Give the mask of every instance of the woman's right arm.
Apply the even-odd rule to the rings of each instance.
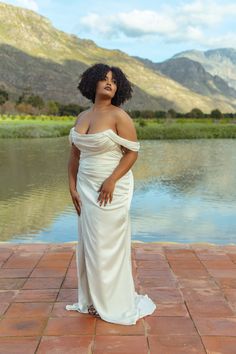
[[[80,150],[73,144],[72,143],[71,147],[69,159],[68,164],[68,169],[69,187],[70,193],[76,191],[77,175],[79,167],[80,154]]]
[[[80,150],[73,144],[72,143],[71,148],[70,155],[68,165],[68,170],[69,188],[72,200],[78,215],[80,215],[82,203],[81,202],[79,194],[77,191],[76,187],[77,181],[77,175],[79,167],[80,154]]]
[[[71,147],[70,154],[68,164],[68,171],[69,189],[72,199],[73,203],[78,214],[80,215],[82,203],[81,202],[79,194],[77,191],[76,187],[77,183],[77,176],[79,168],[80,155],[80,151],[72,142]],[[79,114],[76,121],[74,126],[76,125],[79,118],[81,114]]]

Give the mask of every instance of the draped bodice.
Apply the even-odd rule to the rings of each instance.
[[[70,144],[74,144],[80,151],[80,160],[91,157],[101,158],[104,154],[103,158],[111,159],[113,158],[117,160],[122,157],[121,145],[133,151],[138,151],[140,148],[140,143],[126,139],[122,137],[115,133],[112,129],[108,129],[101,132],[88,134],[82,134],[77,132],[73,126],[70,131],[69,138]]]
[[[110,175],[119,162],[123,154],[121,148],[123,146],[133,151],[138,151],[140,148],[140,143],[129,140],[121,137],[117,134],[111,129],[108,129],[101,132],[88,134],[83,134],[79,133],[72,127],[70,131],[69,138],[70,144],[74,144],[80,151],[80,162],[79,173],[80,179],[82,176],[86,176],[86,178],[103,180],[106,176]],[[128,171],[127,176],[131,174],[131,171]]]

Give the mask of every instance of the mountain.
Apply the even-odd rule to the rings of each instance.
[[[148,67],[156,71],[161,73],[174,80],[193,91],[206,96],[215,96],[216,98],[225,95],[226,99],[232,97],[234,100],[236,97],[236,90],[230,86],[227,82],[217,75],[212,75],[208,72],[205,69],[200,63],[194,60],[190,59],[186,57],[180,57],[176,56],[172,58],[161,63],[154,63],[147,59],[143,59],[138,57],[134,57],[140,60]]]
[[[235,111],[236,103],[234,99],[219,95],[217,99],[194,92],[176,81],[154,70],[138,60],[119,50],[109,50],[98,46],[93,41],[82,39],[54,28],[48,19],[32,11],[0,2],[0,86],[6,87],[12,97],[18,97],[26,87],[30,87],[33,93],[38,94],[45,99],[54,99],[66,103],[76,103],[86,105],[90,102],[81,95],[77,89],[80,74],[88,67],[94,63],[101,62],[120,67],[125,73],[134,86],[133,98],[123,105],[124,109],[138,109],[165,110],[172,108],[180,112],[187,112],[196,106],[205,112],[209,112],[213,109],[218,108],[223,112],[230,112]]]
[[[183,57],[191,59],[201,64],[205,69],[208,72],[212,75],[217,75],[226,81],[227,81],[230,86],[236,89],[236,49],[232,48],[222,48],[218,49],[203,51],[192,50],[179,53],[173,56],[173,58],[178,58]]]

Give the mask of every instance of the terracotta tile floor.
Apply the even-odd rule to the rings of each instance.
[[[236,245],[188,244],[162,243],[144,243],[132,242],[132,264],[136,290],[140,293],[149,295],[157,305],[156,312],[139,320],[136,325],[127,326],[112,324],[85,314],[74,311],[65,311],[64,306],[77,301],[77,279],[75,250],[77,242],[56,244],[22,244],[0,243],[0,354],[10,353],[15,354],[45,353],[76,354],[109,354],[183,354],[200,353],[236,354]]]

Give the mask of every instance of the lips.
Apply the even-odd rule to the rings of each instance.
[[[111,88],[109,87],[105,87],[105,89],[111,91]]]

